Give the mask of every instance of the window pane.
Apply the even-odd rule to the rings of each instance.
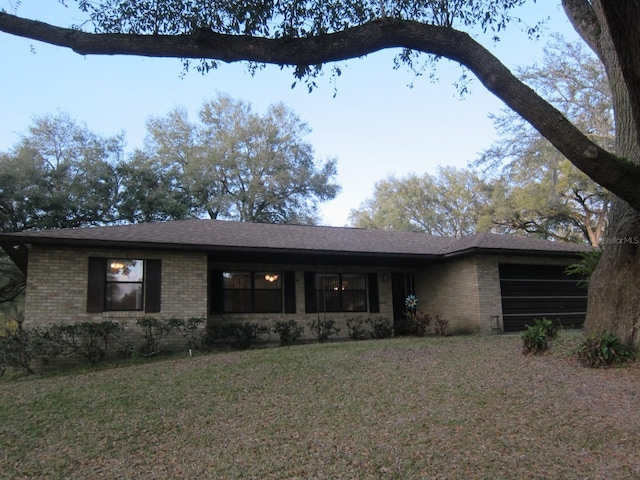
[[[365,278],[364,274],[342,274],[342,290],[366,290]]]
[[[143,260],[112,259],[107,259],[107,281],[112,282],[143,282]]]
[[[362,291],[342,291],[343,309],[345,311],[366,311],[366,292]]]
[[[223,287],[226,289],[251,289],[251,274],[248,272],[223,272]]]
[[[143,304],[142,283],[111,283],[107,284],[106,295],[106,310],[142,310]]]
[[[319,300],[318,311],[337,312],[342,310],[340,306],[340,290],[327,290],[323,292],[319,292]]]
[[[282,295],[280,290],[275,291],[271,290],[255,290],[255,312],[266,313],[276,313],[282,311]]]
[[[224,290],[224,312],[251,312],[251,290],[232,290]]]
[[[276,272],[256,272],[254,281],[256,289],[281,289],[282,275]]]
[[[336,291],[340,289],[340,285],[339,274],[319,274],[318,277],[317,288],[320,290],[332,290]]]

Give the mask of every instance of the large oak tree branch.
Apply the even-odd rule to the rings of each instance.
[[[562,0],[562,4],[567,15],[575,30],[579,33],[582,38],[598,56],[603,55],[599,46],[599,37],[602,31],[601,27],[589,1],[585,0]]]
[[[467,34],[450,28],[428,25],[419,22],[388,19],[377,20],[339,32],[306,38],[283,38],[275,39],[237,35],[218,34],[208,29],[198,29],[190,34],[172,35],[93,34],[25,19],[5,13],[0,13],[0,31],[68,48],[80,54],[127,55],[162,57],[214,59],[227,62],[248,61],[271,64],[301,66],[314,65],[360,57],[383,49],[403,47],[448,58],[469,68],[488,89],[533,126],[576,166],[595,181],[625,200],[636,210],[640,210],[640,167],[602,149],[588,139],[557,110],[514,76],[498,59]]]
[[[636,1],[604,0],[600,3],[615,49],[619,56],[621,71],[625,84],[636,87],[627,89],[630,97],[631,110],[637,133],[640,139],[640,88],[636,88],[640,83],[640,58],[637,54],[640,50],[640,2]]]

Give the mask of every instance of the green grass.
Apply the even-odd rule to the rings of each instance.
[[[0,382],[0,477],[5,478],[198,478],[237,479],[324,478],[558,479],[640,478],[640,378],[637,364],[615,369],[595,370],[583,368],[567,354],[578,344],[576,335],[563,334],[547,356],[522,356],[519,336],[426,338],[320,344],[213,354],[49,377],[28,377]]]

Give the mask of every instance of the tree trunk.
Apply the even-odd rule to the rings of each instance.
[[[609,215],[609,227],[604,243],[603,255],[590,281],[586,323],[585,328],[587,334],[599,334],[605,331],[614,333],[624,342],[640,348],[640,216],[640,212],[614,195]],[[620,55],[620,47],[612,37],[610,27],[616,29],[618,25],[612,25],[604,10],[616,10],[612,0],[592,1],[593,10],[602,28],[597,41],[598,52],[605,65],[611,86],[616,126],[616,147],[618,155],[640,165],[640,132],[637,121],[638,106],[636,102],[640,97],[640,85],[636,82],[625,82],[625,74],[639,66],[640,44],[637,37],[630,37],[624,55]],[[637,25],[640,20],[640,8],[636,5],[625,14],[630,25]],[[621,2],[616,6],[623,6],[627,2]]]
[[[592,276],[589,286],[587,314],[585,329],[587,334],[599,334],[605,331],[614,333],[624,342],[640,348],[640,213],[630,207],[624,202],[615,198],[611,209],[609,230],[607,235],[603,253],[597,268]]]

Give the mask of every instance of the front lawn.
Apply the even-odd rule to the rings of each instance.
[[[578,342],[576,334],[563,334],[547,356],[522,356],[520,336],[415,338],[293,346],[196,356],[47,377],[30,377],[0,382],[0,477],[5,478],[66,478],[323,479],[623,479],[640,478],[640,369],[638,363],[619,368],[592,370],[581,366],[567,354]]]

